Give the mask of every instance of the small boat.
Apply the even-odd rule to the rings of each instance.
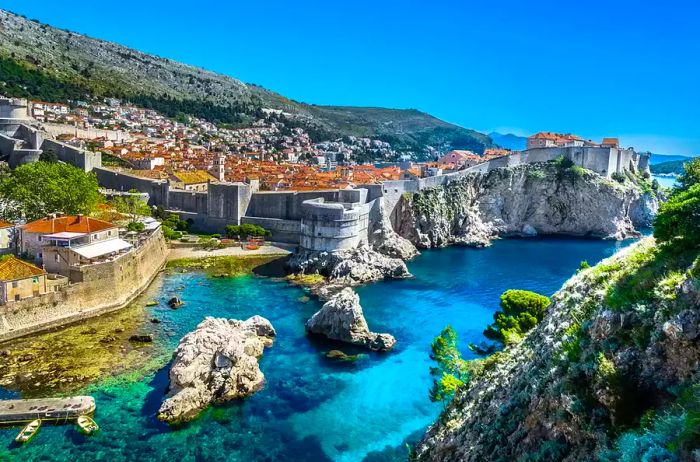
[[[98,431],[99,427],[95,421],[91,417],[84,415],[78,417],[77,424],[81,431],[85,434],[90,435]]]
[[[15,439],[16,442],[22,444],[27,442],[33,438],[39,430],[41,426],[41,420],[37,419],[32,421],[24,427]]]

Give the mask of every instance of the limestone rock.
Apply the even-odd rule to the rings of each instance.
[[[405,261],[413,258],[420,254],[413,243],[395,232],[384,209],[383,202],[380,202],[380,206],[379,215],[383,218],[371,222],[372,227],[369,231],[369,242],[372,248],[378,252],[392,258],[397,258]]]
[[[175,296],[170,299],[169,298],[168,305],[169,307],[174,309],[179,307],[183,305],[183,303],[180,299],[180,298]]]
[[[368,245],[359,248],[334,252],[327,252],[301,251],[294,254],[286,264],[291,271],[307,274],[317,273],[326,276],[332,284],[347,286],[348,285],[357,285],[377,280],[405,278],[411,276],[404,261],[398,258],[392,258],[373,250]]]
[[[487,173],[469,173],[451,180],[445,185],[424,189],[400,201],[397,206],[398,222],[396,231],[420,248],[440,247],[451,244],[482,246],[499,236],[527,236],[555,234],[618,239],[640,236],[636,228],[649,226],[658,209],[659,199],[653,194],[643,192],[642,188],[631,180],[621,184],[590,171],[560,172],[555,165],[542,163],[510,168],[495,169]]]
[[[211,403],[246,397],[260,389],[264,383],[264,376],[258,365],[258,359],[262,354],[265,347],[271,346],[276,333],[269,321],[259,316],[254,316],[245,321],[206,317],[194,330],[183,337],[174,353],[173,360],[169,375],[170,381],[169,391],[158,412],[158,419],[169,422],[178,422],[190,420]]]
[[[309,319],[306,324],[306,330],[311,333],[325,336],[330,339],[341,341],[368,348],[375,351],[386,351],[392,349],[395,345],[396,341],[394,337],[388,334],[378,334],[370,331],[363,314],[358,295],[350,288],[345,288],[325,303],[322,308]]]

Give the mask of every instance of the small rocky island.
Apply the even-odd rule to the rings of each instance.
[[[170,382],[169,391],[158,412],[158,419],[172,423],[187,421],[194,418],[212,402],[221,402],[245,397],[254,393],[263,386],[265,378],[258,365],[258,358],[262,356],[264,348],[272,345],[276,332],[268,320],[259,316],[254,316],[245,321],[220,318],[207,317],[191,332],[182,338],[173,356],[173,363],[169,374]]]
[[[319,311],[314,314],[306,323],[307,332],[324,336],[330,339],[336,340],[367,348],[374,351],[387,351],[392,349],[397,342],[391,334],[371,332],[364,317],[358,296],[351,288],[347,287],[330,298]]]

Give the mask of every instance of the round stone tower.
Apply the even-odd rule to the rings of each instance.
[[[0,119],[14,119],[25,120],[30,118],[29,103],[24,99],[4,98],[0,98]]]

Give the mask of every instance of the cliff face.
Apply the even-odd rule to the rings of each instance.
[[[404,197],[397,206],[398,223],[397,232],[419,247],[426,248],[458,243],[469,245],[485,245],[495,236],[530,236],[538,234],[558,234],[618,239],[639,235],[634,227],[649,226],[658,206],[658,200],[645,182],[632,174],[622,183],[602,177],[592,172],[574,167],[565,168],[549,163],[494,170],[487,173],[472,173],[442,186],[432,188]]]
[[[416,449],[415,457],[422,461],[555,461],[700,460],[700,371],[700,260],[688,251],[677,253],[656,247],[652,239],[648,238],[591,268],[578,273],[555,295],[543,321],[520,343],[490,357],[473,363],[473,378],[456,396],[436,424],[432,426]]]

